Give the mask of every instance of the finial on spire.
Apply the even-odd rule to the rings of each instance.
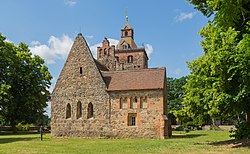
[[[125,12],[126,16],[126,22],[128,22],[128,10],[126,8]]]

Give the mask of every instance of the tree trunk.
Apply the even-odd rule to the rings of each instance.
[[[16,124],[15,123],[11,123],[11,125],[13,133],[15,133],[16,135],[17,131]]]
[[[250,123],[250,112],[247,112],[246,115],[246,119],[247,123]]]

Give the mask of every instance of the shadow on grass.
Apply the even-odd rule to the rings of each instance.
[[[0,131],[0,137],[3,136],[5,137],[1,138],[0,139],[0,144],[10,143],[14,142],[23,141],[27,141],[35,139],[40,138],[40,134],[36,132],[25,131],[21,131],[16,133],[14,133],[11,131]],[[37,137],[30,137],[20,136],[23,135],[27,135],[30,134],[37,134]],[[6,137],[9,136],[11,137]]]
[[[172,138],[194,138],[202,136],[206,136],[206,134],[174,134],[173,133]]]
[[[209,143],[209,145],[220,146],[227,146],[233,148],[238,148],[245,147],[250,148],[250,139],[245,139],[237,140],[233,139],[235,140],[230,140],[217,142]]]
[[[39,134],[39,132],[35,131],[19,131],[16,133],[11,132],[13,131],[0,131],[0,132],[1,137],[3,135],[21,135],[34,134]]]
[[[18,137],[14,138],[15,137],[11,138],[0,138],[0,145],[3,144],[15,142],[22,141],[28,141],[39,138],[37,137]]]

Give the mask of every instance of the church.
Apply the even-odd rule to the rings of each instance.
[[[157,138],[162,139],[167,138],[172,134],[167,116],[167,96],[166,67],[154,68],[148,68],[148,57],[144,47],[137,47],[134,38],[134,30],[127,21],[125,25],[121,30],[121,37],[119,43],[115,46],[110,44],[107,38],[103,39],[102,46],[97,48],[97,59],[94,58],[83,36],[80,32],[76,37],[63,68],[57,81],[51,97],[51,132],[53,137],[73,137],[96,138]]]

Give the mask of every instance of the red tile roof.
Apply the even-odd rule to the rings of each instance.
[[[165,68],[151,68],[149,69],[130,70],[120,71],[102,71],[102,74],[105,82],[107,86],[107,90],[110,91],[117,91],[130,90],[157,89],[163,89],[164,87],[165,76],[166,70]]]

